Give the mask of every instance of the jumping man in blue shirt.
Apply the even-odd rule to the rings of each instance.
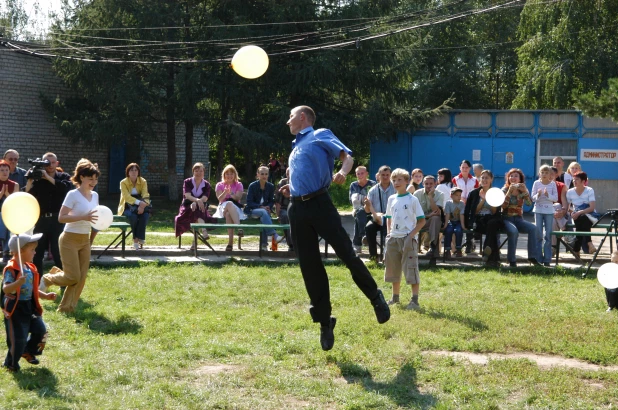
[[[331,350],[334,344],[335,317],[331,317],[331,307],[328,277],[320,256],[318,236],[324,238],[333,248],[338,256],[348,267],[356,284],[371,302],[379,323],[384,323],[390,319],[390,311],[382,293],[366,267],[354,251],[351,240],[342,225],[340,216],[327,191],[331,182],[342,184],[353,165],[352,152],[328,129],[312,129],[316,117],[313,109],[307,106],[299,106],[291,110],[290,118],[287,122],[291,133],[297,137],[292,143],[293,149],[289,158],[289,167],[290,171],[289,184],[280,188],[283,194],[291,197],[288,212],[294,246],[300,263],[300,267],[311,304],[310,313],[314,322],[320,323],[321,327],[320,343],[323,350]],[[334,174],[334,161],[337,157],[343,164],[341,170]]]

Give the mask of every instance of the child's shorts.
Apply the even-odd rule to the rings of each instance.
[[[389,283],[400,282],[402,271],[408,284],[412,285],[420,283],[420,277],[418,265],[418,244],[416,239],[410,235],[405,236],[407,237],[399,238],[387,237],[385,247],[385,269],[384,280]]]

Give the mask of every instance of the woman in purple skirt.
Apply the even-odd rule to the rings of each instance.
[[[183,200],[180,206],[179,213],[175,218],[175,234],[177,238],[190,229],[190,223],[210,223],[215,221],[208,213],[208,201],[211,191],[211,186],[209,182],[204,179],[205,169],[204,165],[198,162],[192,167],[193,177],[184,180],[183,187]],[[202,233],[206,240],[209,236],[205,228]],[[197,245],[194,240],[192,247],[193,250]]]

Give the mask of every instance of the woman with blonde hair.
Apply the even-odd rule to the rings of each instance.
[[[577,162],[571,162],[568,167],[566,172],[565,173],[565,186],[569,189],[574,188],[573,178],[576,173],[578,173],[582,171],[581,165]]]
[[[40,287],[45,292],[49,286],[56,285],[62,287],[66,287],[61,301],[57,310],[63,313],[71,313],[75,311],[86,280],[90,262],[91,248],[90,236],[92,227],[90,222],[96,222],[97,217],[95,208],[99,205],[98,193],[94,191],[100,172],[96,165],[85,159],[81,159],[78,163],[71,180],[78,188],[67,193],[58,216],[58,222],[65,224],[64,230],[59,239],[59,249],[64,271],[58,271],[43,275]]]
[[[179,213],[175,218],[175,236],[178,237],[190,229],[190,223],[200,223],[213,222],[213,218],[208,213],[208,199],[211,193],[211,186],[208,180],[204,179],[205,173],[205,168],[203,163],[197,161],[192,168],[193,176],[184,180],[183,185],[183,200],[179,209]],[[209,236],[205,228],[202,233],[206,240]],[[194,240],[192,247],[193,250],[197,245]]]
[[[243,207],[240,203],[243,195],[243,184],[239,181],[237,171],[233,165],[229,164],[223,170],[221,176],[221,181],[216,184],[215,189],[216,194],[219,201],[219,205],[216,212],[213,216],[216,218],[225,218],[227,224],[238,224],[247,217],[241,209]],[[228,244],[226,248],[228,252],[233,250],[234,229],[228,229]],[[239,228],[238,233],[239,236],[244,236],[244,231]]]

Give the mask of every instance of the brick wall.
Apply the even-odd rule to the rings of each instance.
[[[79,158],[87,158],[99,164],[102,174],[99,180],[99,192],[102,197],[106,197],[108,188],[109,151],[105,149],[97,149],[85,143],[72,143],[64,137],[49,118],[41,103],[40,95],[67,97],[70,93],[59,78],[53,73],[51,62],[47,59],[17,52],[0,45],[0,156],[9,148],[17,150],[20,154],[19,166],[28,169],[27,159],[39,157],[49,151],[54,152],[65,171],[71,173]],[[143,176],[148,180],[153,195],[159,195],[159,187],[167,184],[167,156],[165,128],[161,126],[159,138],[155,141],[145,141],[143,145],[142,162]],[[208,170],[209,147],[203,128],[194,127],[193,162],[203,162]],[[177,162],[178,185],[182,183],[185,149],[184,126],[180,125],[176,130]]]

